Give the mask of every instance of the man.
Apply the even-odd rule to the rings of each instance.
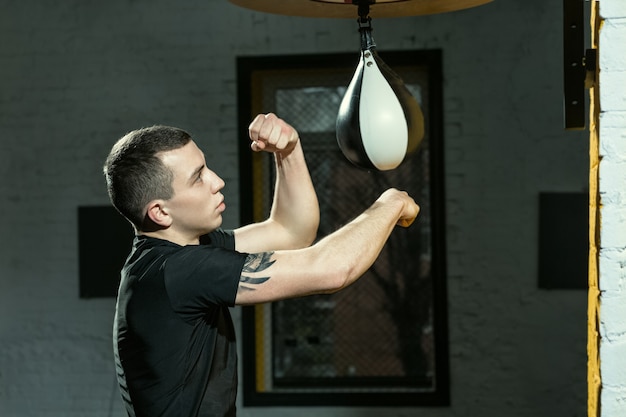
[[[114,327],[114,347],[118,379],[129,416],[224,417],[236,415],[237,368],[235,334],[228,308],[308,295],[335,292],[357,280],[374,262],[395,225],[409,227],[420,209],[406,193],[393,189],[387,190],[364,212],[342,228],[312,245],[319,222],[319,208],[298,135],[294,128],[273,114],[256,116],[249,128],[252,150],[274,153],[277,175],[271,211],[268,220],[229,231],[221,230],[222,214],[226,208],[222,193],[224,181],[206,166],[204,155],[186,132],[173,127],[157,126],[130,132],[114,145],[104,167],[109,194],[114,205],[133,225],[136,235],[131,252],[122,270]]]

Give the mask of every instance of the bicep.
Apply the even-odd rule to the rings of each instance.
[[[270,219],[259,223],[250,224],[234,230],[235,240],[235,248],[238,252],[249,253],[254,253],[290,249],[294,249],[296,246],[294,236],[278,223]]]
[[[242,270],[235,301],[235,305],[247,305],[263,303],[315,294],[333,292],[336,280],[333,271],[326,271],[315,262],[308,262],[306,250],[265,252],[248,254]]]

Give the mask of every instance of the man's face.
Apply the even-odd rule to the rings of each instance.
[[[176,232],[193,239],[216,229],[222,225],[222,214],[225,210],[224,197],[221,192],[225,184],[219,176],[207,168],[203,152],[197,146],[195,142],[191,141],[181,148],[161,153],[159,156],[163,162],[174,173],[172,185],[174,193],[173,197],[165,203],[173,220],[171,226]]]

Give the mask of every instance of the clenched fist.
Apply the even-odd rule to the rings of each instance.
[[[402,204],[397,223],[398,226],[405,227],[409,227],[413,222],[417,216],[420,210],[420,208],[413,199],[407,192],[398,190],[393,188],[389,188],[379,197],[378,201],[388,204]]]
[[[299,139],[297,131],[290,125],[272,113],[266,114],[258,114],[249,126],[249,135],[251,142],[251,149],[256,152],[260,151],[275,152],[286,154],[290,153],[296,145]]]

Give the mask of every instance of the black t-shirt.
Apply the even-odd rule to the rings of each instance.
[[[171,242],[144,236],[135,237],[131,252],[122,271],[115,318],[113,339],[117,374],[122,394],[129,416],[224,417],[236,416],[235,401],[237,386],[237,361],[234,329],[228,307],[234,305],[238,284],[246,255],[235,251],[233,233],[217,229],[198,245],[180,246]]]

